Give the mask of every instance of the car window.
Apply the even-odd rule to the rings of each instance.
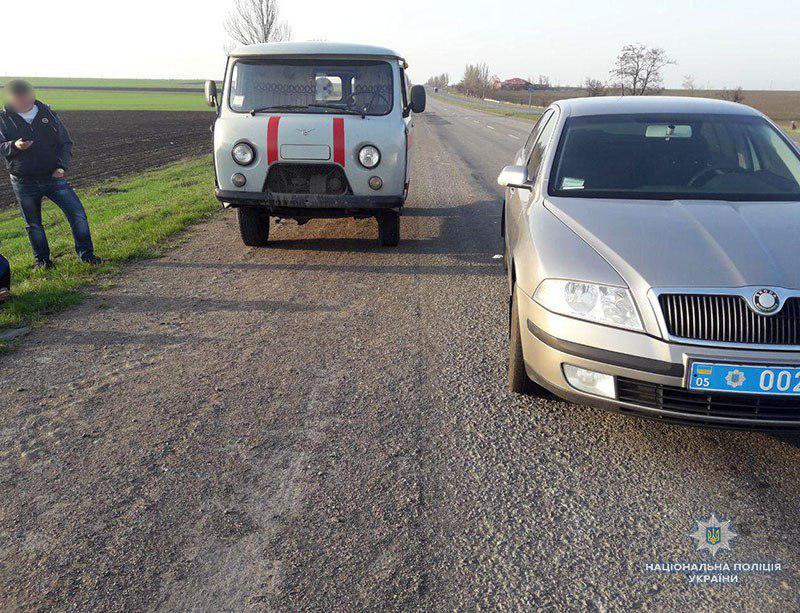
[[[539,119],[534,126],[530,134],[525,143],[524,147],[525,157],[529,154],[541,129],[547,122],[554,112],[551,110],[547,110]]]
[[[553,176],[549,188],[551,195],[596,198],[701,199],[712,200],[797,200],[800,195],[800,158],[786,138],[764,118],[753,115],[725,114],[636,114],[575,117],[568,119],[564,128],[553,168]]]
[[[544,155],[546,148],[555,128],[557,122],[553,112],[547,120],[538,137],[531,152],[527,167],[527,175],[530,182],[535,181],[539,171]]]

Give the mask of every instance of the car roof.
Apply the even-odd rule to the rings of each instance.
[[[673,96],[600,96],[598,97],[565,99],[553,103],[565,111],[566,116],[583,116],[617,114],[659,113],[688,114],[727,114],[761,116],[761,113],[750,107],[740,104],[721,100],[702,98]]]
[[[344,56],[372,56],[402,59],[399,54],[388,48],[359,44],[328,42],[312,41],[310,42],[287,42],[265,43],[241,46],[234,49],[230,54],[233,57],[272,56],[294,56],[298,55],[307,56],[329,55]]]

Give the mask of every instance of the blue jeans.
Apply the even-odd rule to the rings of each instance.
[[[71,228],[77,254],[84,260],[95,256],[87,215],[78,196],[65,179],[17,179],[12,176],[11,183],[23,216],[31,245],[36,261],[43,262],[50,259],[50,249],[42,222],[42,201],[45,196],[52,201],[63,211]]]
[[[0,288],[10,289],[11,283],[11,272],[9,263],[7,259],[0,254]]]

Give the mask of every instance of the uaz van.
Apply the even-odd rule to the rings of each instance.
[[[407,64],[396,52],[380,47],[320,42],[255,44],[236,49],[229,56],[221,98],[213,81],[206,82],[206,102],[217,110],[214,132],[216,196],[225,206],[237,209],[241,237],[247,246],[267,245],[271,217],[296,219],[301,225],[313,218],[332,217],[377,218],[380,243],[392,247],[399,243],[399,217],[408,191],[410,114],[424,111],[426,98],[423,86],[410,87],[405,72]]]

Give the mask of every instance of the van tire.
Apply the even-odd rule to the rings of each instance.
[[[249,207],[241,207],[237,209],[238,220],[241,238],[245,245],[253,247],[266,246],[269,240],[270,220],[268,212],[257,208]]]
[[[400,216],[398,212],[394,211],[380,214],[377,218],[378,227],[379,241],[382,246],[388,246],[393,247],[399,245],[400,235]]]

